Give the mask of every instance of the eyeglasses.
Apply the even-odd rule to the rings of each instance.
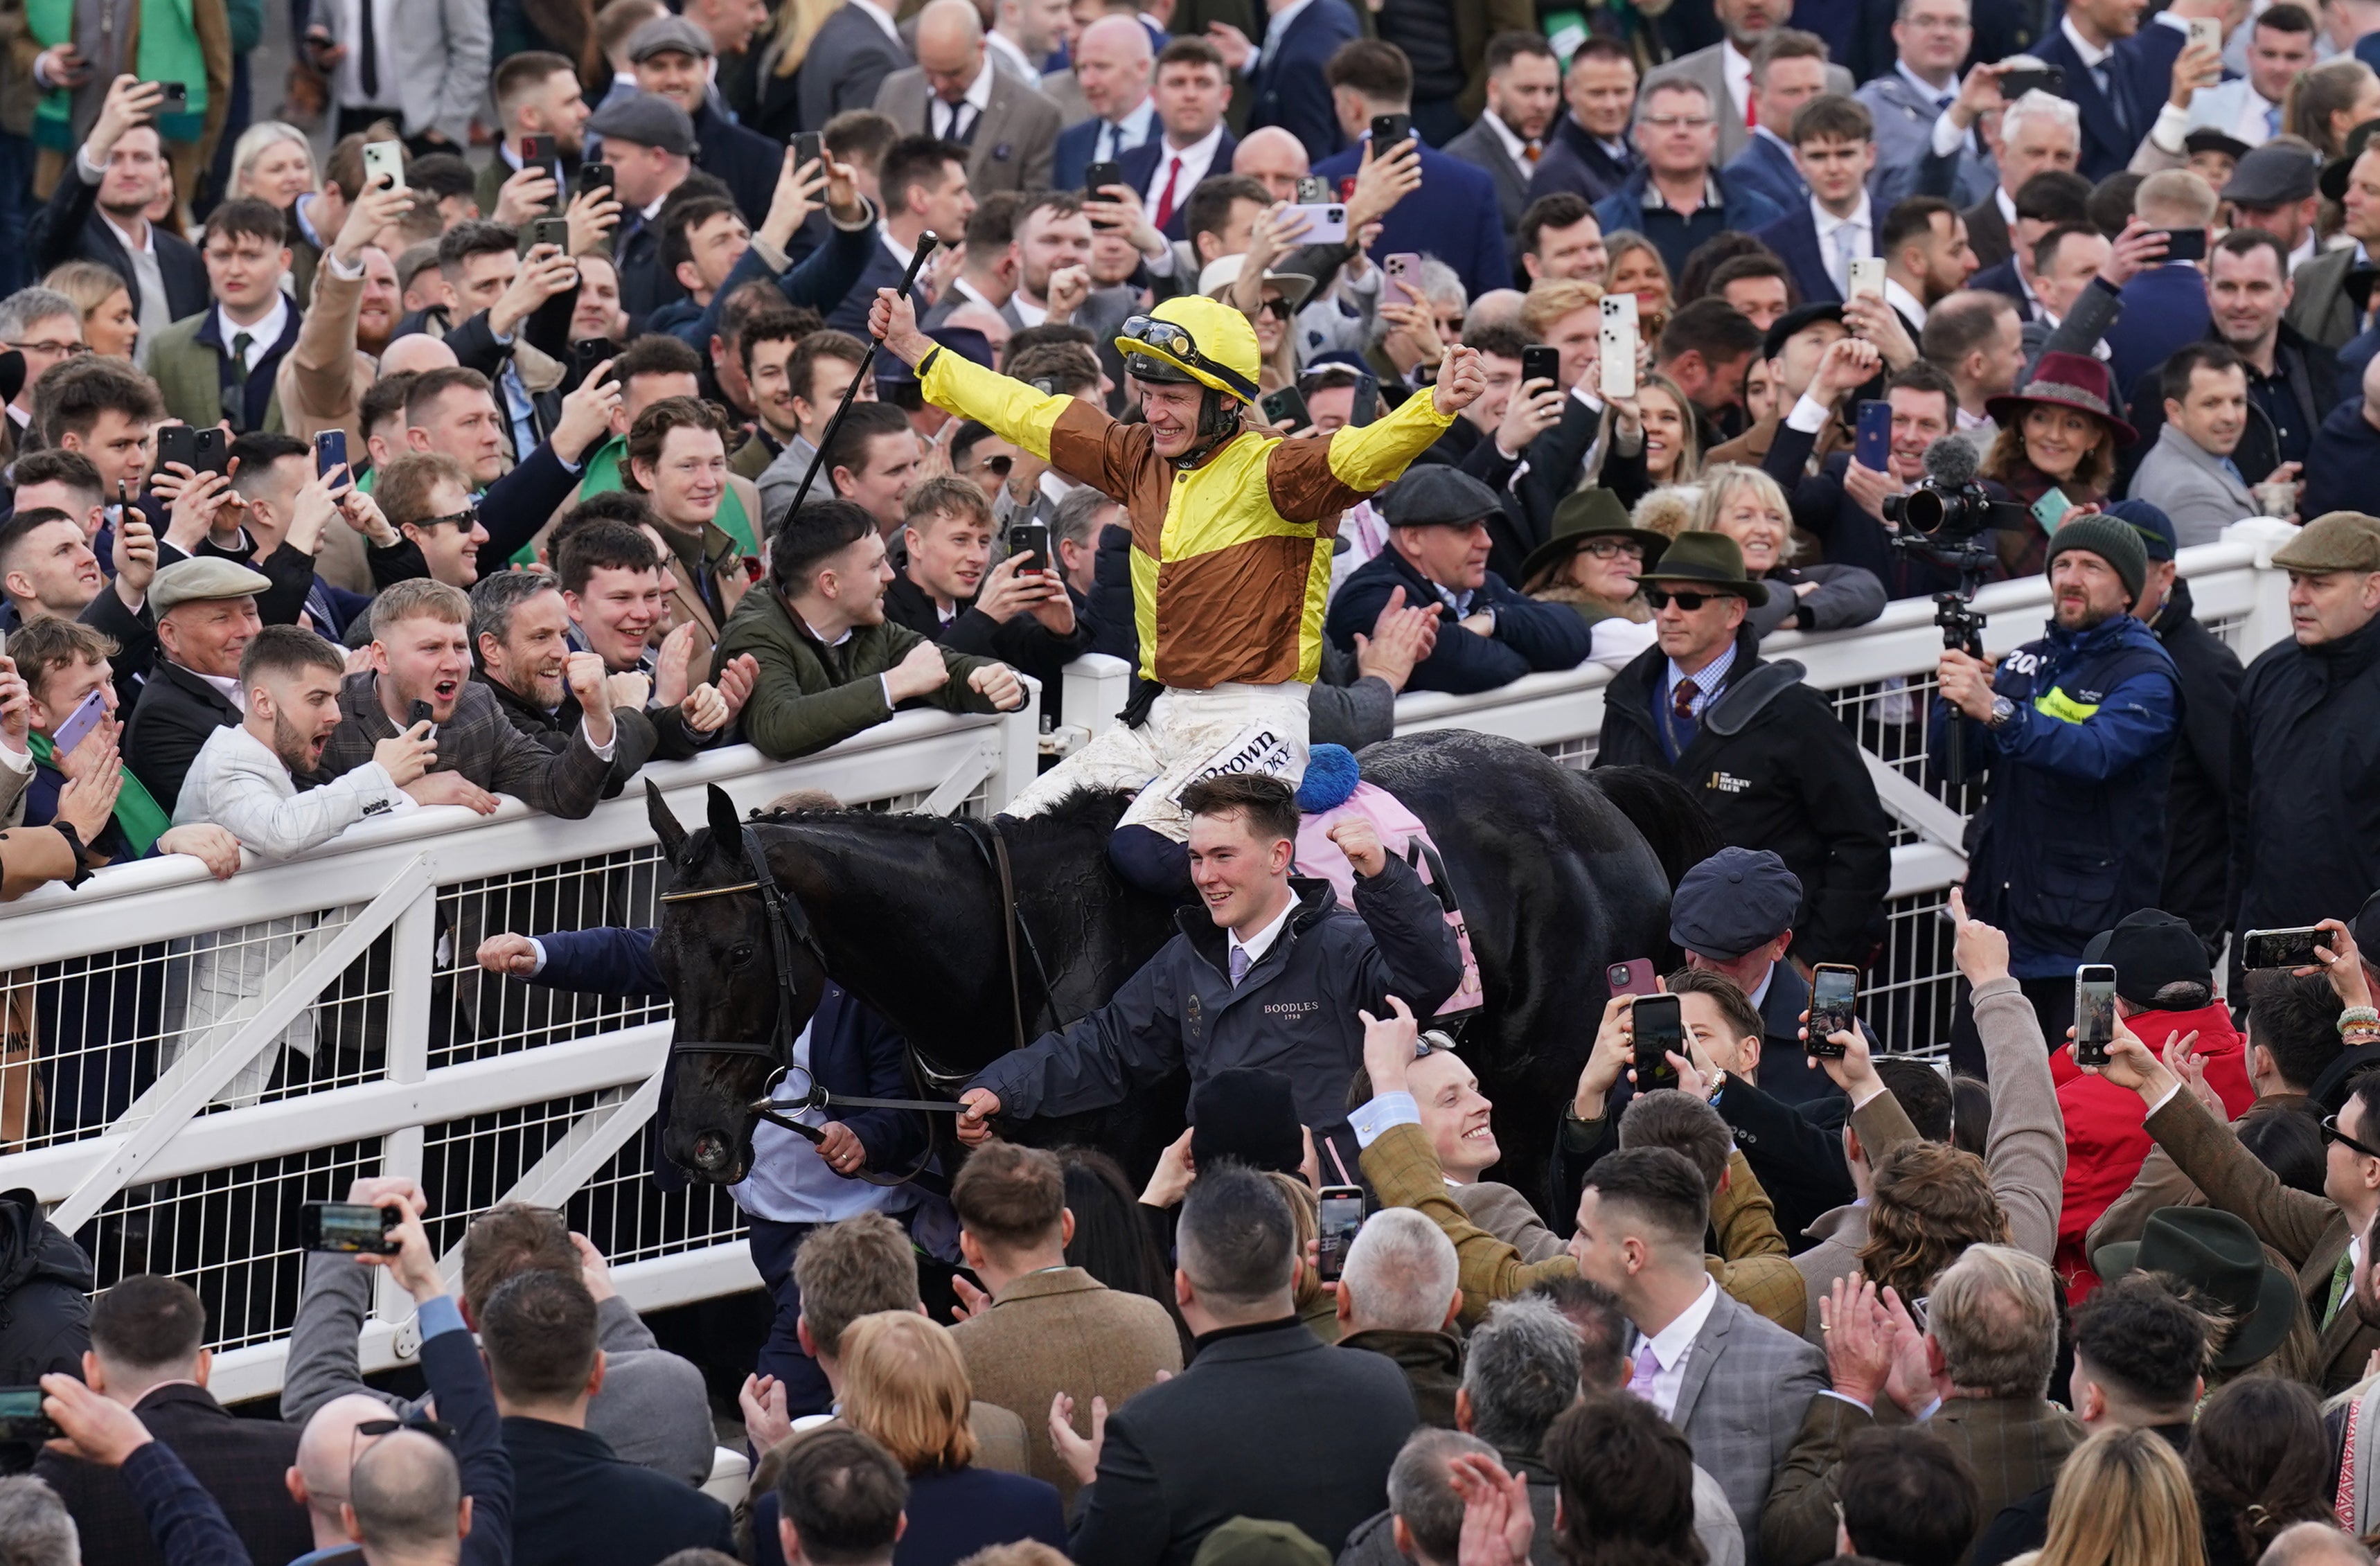
[[[2336,1142],[2345,1146],[2362,1156],[2380,1159],[2380,1150],[2348,1135],[2340,1129],[2338,1115],[2332,1115],[2320,1122],[2320,1132],[2325,1142]]]
[[[1599,559],[1607,560],[1619,558],[1642,559],[1643,546],[1633,540],[1605,538],[1596,538],[1581,545],[1581,552]],[[1698,598],[1700,595],[1685,595]]]
[[[1640,123],[1645,126],[1663,131],[1678,128],[1697,129],[1708,127],[1715,123],[1712,117],[1706,115],[1666,115],[1645,116]]]
[[[1657,611],[1669,607],[1672,602],[1683,612],[1693,613],[1710,603],[1733,595],[1695,592],[1692,591],[1673,592],[1652,587],[1646,587],[1644,591],[1647,603]]]
[[[24,353],[70,358],[91,353],[92,349],[86,343],[44,341],[37,342],[13,341],[6,344],[8,348]]]
[[[419,519],[411,525],[420,528],[431,528],[452,523],[460,530],[468,533],[477,528],[480,519],[480,512],[477,506],[469,506],[459,512]]]

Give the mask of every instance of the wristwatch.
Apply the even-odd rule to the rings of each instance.
[[[1986,726],[1996,731],[2004,728],[2014,720],[2017,712],[2016,704],[2004,695],[1994,697],[1986,721]]]

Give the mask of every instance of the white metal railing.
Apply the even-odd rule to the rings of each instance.
[[[682,1303],[754,1285],[739,1215],[715,1187],[665,1196],[651,1184],[649,1123],[668,1038],[668,1006],[536,990],[482,977],[472,957],[483,934],[652,922],[659,868],[639,783],[579,822],[555,820],[509,800],[491,818],[439,807],[365,823],[298,862],[250,866],[224,884],[181,856],[103,870],[79,891],[47,888],[0,909],[0,1002],[32,1020],[33,1045],[0,1057],[1,1188],[29,1186],[92,1252],[103,1283],[139,1269],[174,1272],[199,1286],[216,1319],[214,1387],[229,1401],[276,1391],[299,1274],[294,1212],[299,1200],[338,1198],[358,1173],[411,1173],[433,1191],[433,1238],[453,1256],[468,1216],[505,1198],[560,1207],[615,1260],[619,1288],[640,1308]],[[1799,659],[1861,739],[1897,832],[1888,950],[1868,994],[1888,1038],[1919,1043],[1947,1010],[1949,950],[1938,907],[1961,872],[1964,799],[1938,798],[1918,772],[1910,720],[1928,698],[1939,645],[1930,602],[1908,601],[1854,632],[1770,637],[1763,653]],[[822,787],[853,805],[939,811],[997,809],[1034,774],[1037,743],[1031,706],[1002,720],[911,712],[820,755],[781,766],[743,747],[648,769],[683,821],[700,821],[712,782],[749,807],[796,786]],[[1590,666],[1465,698],[1413,694],[1398,701],[1400,733],[1462,726],[1511,736],[1580,768],[1592,764],[1609,671]],[[2200,615],[2248,656],[2287,632],[2286,582],[2268,556],[2293,529],[2260,519],[2182,556]],[[1118,661],[1089,657],[1066,672],[1065,716],[1093,733],[1114,722],[1131,676]],[[2048,588],[2034,578],[1984,589],[1987,649],[1998,653],[2040,634]],[[409,1302],[384,1291],[365,1335],[368,1369],[410,1357]],[[243,963],[265,977],[193,1026],[191,999]]]

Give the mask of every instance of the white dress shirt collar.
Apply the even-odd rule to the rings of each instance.
[[[904,247],[892,236],[889,228],[880,221],[878,225],[880,241],[887,252],[892,256],[905,273],[914,254],[914,247]]]
[[[1146,142],[1154,132],[1155,111],[1153,98],[1144,95],[1139,103],[1122,118],[1103,125],[1094,149],[1102,152],[1104,161],[1116,161],[1125,152]]]
[[[237,677],[222,677],[208,675],[194,670],[186,670],[222,695],[239,711],[246,713],[245,688]]]
[[[2060,18],[2060,30],[2064,37],[2087,69],[2095,69],[2112,55],[2112,46],[2097,46],[2089,42],[2075,26],[2070,14]]]
[[[1025,81],[1038,88],[1042,75],[1040,64],[1027,57],[1019,45],[995,28],[986,35],[986,42],[992,48],[998,50]]]
[[[1899,311],[1910,326],[1922,329],[1925,322],[1928,310],[1918,298],[1896,280],[1888,276],[1884,281],[1884,296],[1886,303]]]
[[[1653,1379],[1650,1401],[1665,1420],[1673,1419],[1688,1357],[1718,1302],[1718,1291],[1716,1281],[1706,1277],[1704,1288],[1692,1304],[1660,1331],[1646,1340],[1659,1366]]]
[[[1751,64],[1748,56],[1737,49],[1731,40],[1723,40],[1721,59],[1723,78],[1731,100],[1735,115],[1740,119],[1746,114],[1749,101]]]
[[[280,340],[288,321],[290,307],[288,295],[276,291],[273,308],[261,320],[250,326],[242,326],[233,322],[222,305],[216,305],[216,325],[225,355],[230,354],[236,334],[246,334],[251,338],[248,359],[239,366],[244,378],[256,362]]]
[[[1177,211],[1185,203],[1191,191],[1206,177],[1219,150],[1226,127],[1220,120],[1207,136],[1190,146],[1177,149],[1160,137],[1157,156],[1148,188],[1143,192],[1144,203],[1153,211],[1160,192],[1164,190],[1175,160],[1180,160],[1180,174],[1173,177],[1173,207]]]
[[[1248,953],[1251,968],[1261,960],[1284,929],[1299,904],[1293,892],[1277,917],[1252,937],[1244,941],[1236,931],[1227,931],[1227,950],[1244,950]]]
[[[1517,134],[1491,110],[1485,110],[1481,115],[1481,121],[1488,126],[1502,145],[1507,155],[1514,164],[1522,167],[1525,173],[1527,166],[1526,152],[1531,143]]]
[[[1895,68],[1897,75],[1929,104],[1940,108],[1940,101],[1946,94],[1955,96],[1961,86],[1960,79],[1954,74],[1948,86],[1938,88],[1928,82],[1909,67],[1905,60],[1896,59]]]
[[[1872,239],[1874,227],[1870,195],[1864,187],[1854,212],[1847,216],[1837,217],[1827,210],[1814,195],[1810,200],[1810,207],[1823,252],[1831,243],[1831,237],[1836,229],[1848,225],[1860,229]],[[1872,243],[1861,253],[1873,255]]]
[[[1994,199],[2005,225],[2013,225],[2018,219],[2013,199],[2003,187],[1996,184],[1993,190]]]
[[[956,140],[979,127],[990,101],[996,67],[987,55],[957,105],[952,104],[936,92],[929,97],[929,120],[938,127],[943,124],[945,115],[949,115],[947,140]]]

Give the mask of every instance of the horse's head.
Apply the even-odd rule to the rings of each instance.
[[[762,888],[778,884],[757,835],[748,835],[727,794],[714,785],[709,792],[709,829],[687,833],[648,781],[649,816],[674,873],[663,899],[654,955],[674,998],[675,1025],[670,1062],[672,1099],[664,1140],[664,1153],[698,1180],[722,1185],[742,1180],[752,1167],[755,1111],[780,1070],[790,1063],[790,1046],[820,1003],[826,975],[800,904],[790,892],[783,893],[784,922],[771,919]]]

